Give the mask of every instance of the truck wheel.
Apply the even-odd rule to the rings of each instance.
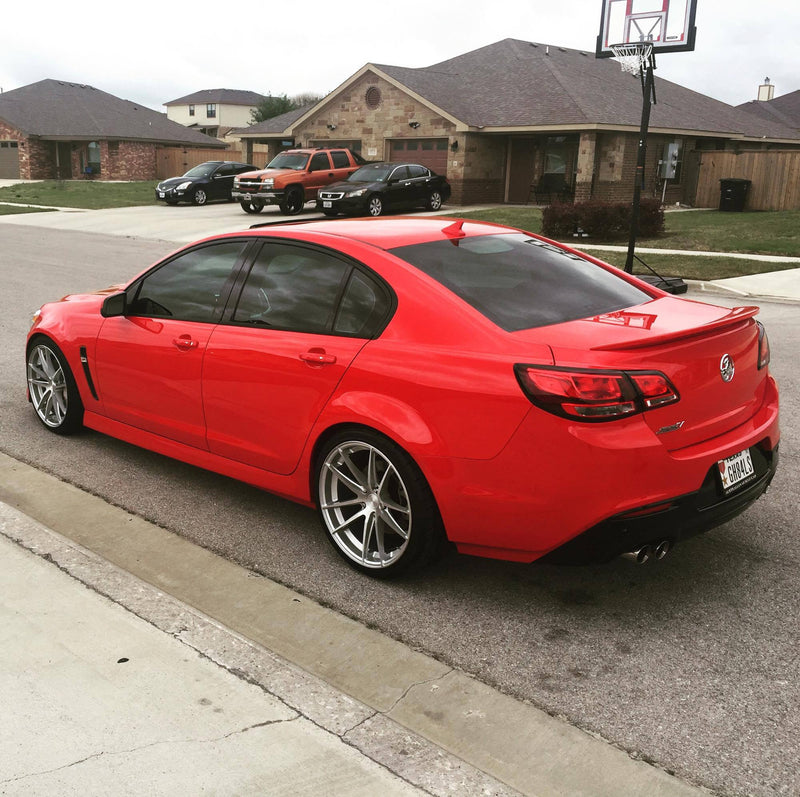
[[[247,201],[241,201],[240,205],[245,212],[254,214],[259,213],[263,210],[264,206],[263,201],[257,200],[251,200]]]
[[[287,190],[284,200],[279,206],[282,214],[287,215],[297,215],[303,210],[304,202],[304,198],[303,189],[299,187],[293,187]]]

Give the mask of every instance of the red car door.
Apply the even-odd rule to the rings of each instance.
[[[322,250],[272,241],[264,245],[226,322],[215,328],[208,344],[203,373],[203,403],[210,451],[281,474],[291,473],[296,467],[311,428],[346,371],[388,308],[389,300],[378,284],[347,260]]]
[[[107,318],[100,329],[95,349],[98,392],[105,414],[113,419],[185,444],[206,448],[206,434],[201,391],[201,377],[206,346],[225,305],[233,281],[235,268],[248,242],[242,238],[194,248],[156,266],[127,289],[126,315]]]

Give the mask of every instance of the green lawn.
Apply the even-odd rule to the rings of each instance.
[[[0,215],[9,215],[42,212],[50,212],[52,209],[32,208],[22,206],[4,205],[0,204]]]
[[[61,181],[52,180],[39,182],[19,184],[0,189],[0,202],[16,202],[22,204],[29,204],[62,207],[92,209],[137,206],[155,204],[154,189],[156,181],[108,183],[87,180]],[[5,213],[8,206],[0,205],[0,213]]]

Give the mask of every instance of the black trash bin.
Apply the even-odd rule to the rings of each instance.
[[[720,198],[719,211],[744,211],[748,191],[751,184],[750,180],[738,178],[724,178],[720,180]]]

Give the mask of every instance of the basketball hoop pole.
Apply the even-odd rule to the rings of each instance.
[[[629,241],[624,271],[632,274],[635,246],[639,221],[641,192],[645,182],[646,148],[651,106],[655,101],[655,88],[654,79],[655,57],[651,51],[645,67],[643,64],[640,74],[642,80],[643,102],[635,177]]]

